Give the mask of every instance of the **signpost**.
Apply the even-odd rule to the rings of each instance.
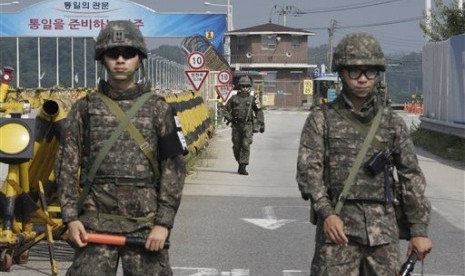
[[[200,88],[204,82],[209,72],[209,70],[186,70],[185,73],[188,78],[188,79],[196,91],[200,90]]]
[[[224,104],[225,102],[226,104],[228,97],[229,99],[230,94],[233,90],[233,85],[229,84],[223,84],[221,85],[217,85],[215,86],[217,94],[222,98]]]
[[[205,61],[206,59],[204,54],[200,52],[196,51],[194,51],[188,56],[188,60],[187,60],[190,67],[195,70],[200,69],[205,65]]]
[[[230,83],[232,79],[232,75],[230,71],[228,70],[223,70],[218,73],[218,82],[222,84],[228,84]]]
[[[194,70],[185,70],[185,73],[188,78],[188,79],[196,91],[198,91],[204,82],[209,72],[210,71],[205,69],[203,70],[200,69],[205,66],[206,60],[205,55],[201,52],[195,51],[191,53],[190,53],[187,59],[188,65]]]

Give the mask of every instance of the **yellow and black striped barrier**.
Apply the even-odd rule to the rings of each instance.
[[[164,96],[165,100],[176,110],[182,126],[183,133],[186,139],[190,153],[196,153],[203,149],[207,144],[213,133],[213,125],[209,117],[208,109],[204,101],[199,92],[188,91],[177,94],[168,94]]]

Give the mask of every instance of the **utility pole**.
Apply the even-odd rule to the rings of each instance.
[[[331,18],[330,23],[328,30],[329,37],[328,46],[328,52],[327,56],[328,58],[328,62],[329,72],[332,72],[333,53],[332,48],[332,40],[334,35],[336,24],[336,22],[333,18],[332,20]]]
[[[296,6],[290,5],[283,6],[279,5],[274,5],[270,13],[270,18],[269,20],[271,24],[271,13],[272,13],[274,9],[278,15],[278,24],[279,22],[279,16],[283,16],[283,25],[286,26],[287,26],[287,17],[288,15],[295,16],[295,17],[300,16],[303,14]],[[280,10],[277,9],[279,8]]]
[[[431,29],[431,0],[425,0],[425,9],[426,23],[426,27],[427,31],[430,31]]]

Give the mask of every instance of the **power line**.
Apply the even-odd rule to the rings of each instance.
[[[361,3],[342,6],[327,8],[309,10],[305,11],[301,11],[302,14],[321,13],[333,12],[338,11],[344,11],[348,10],[364,8],[374,6],[392,3],[401,1],[403,0],[387,0],[382,2],[378,1],[372,1]]]
[[[422,17],[414,17],[412,18],[400,19],[396,20],[383,22],[366,24],[354,25],[345,25],[347,26],[337,24],[337,28],[340,29],[358,28],[365,27],[369,27],[380,26],[396,24],[410,22],[416,21],[424,18]],[[326,30],[329,28],[327,27],[314,27],[312,28],[302,28],[300,29],[311,30]]]
[[[340,29],[344,28],[345,29],[352,28],[371,27],[378,26],[382,26],[396,24],[402,23],[415,21],[423,19],[423,17],[421,16],[418,17],[416,17],[389,21],[379,23],[365,24],[357,25],[341,26],[337,25]]]

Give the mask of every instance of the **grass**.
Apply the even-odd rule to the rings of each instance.
[[[465,164],[465,139],[455,136],[432,131],[427,129],[419,128],[412,132],[411,136],[415,145],[424,149],[432,153],[445,159],[450,160],[457,161]]]

